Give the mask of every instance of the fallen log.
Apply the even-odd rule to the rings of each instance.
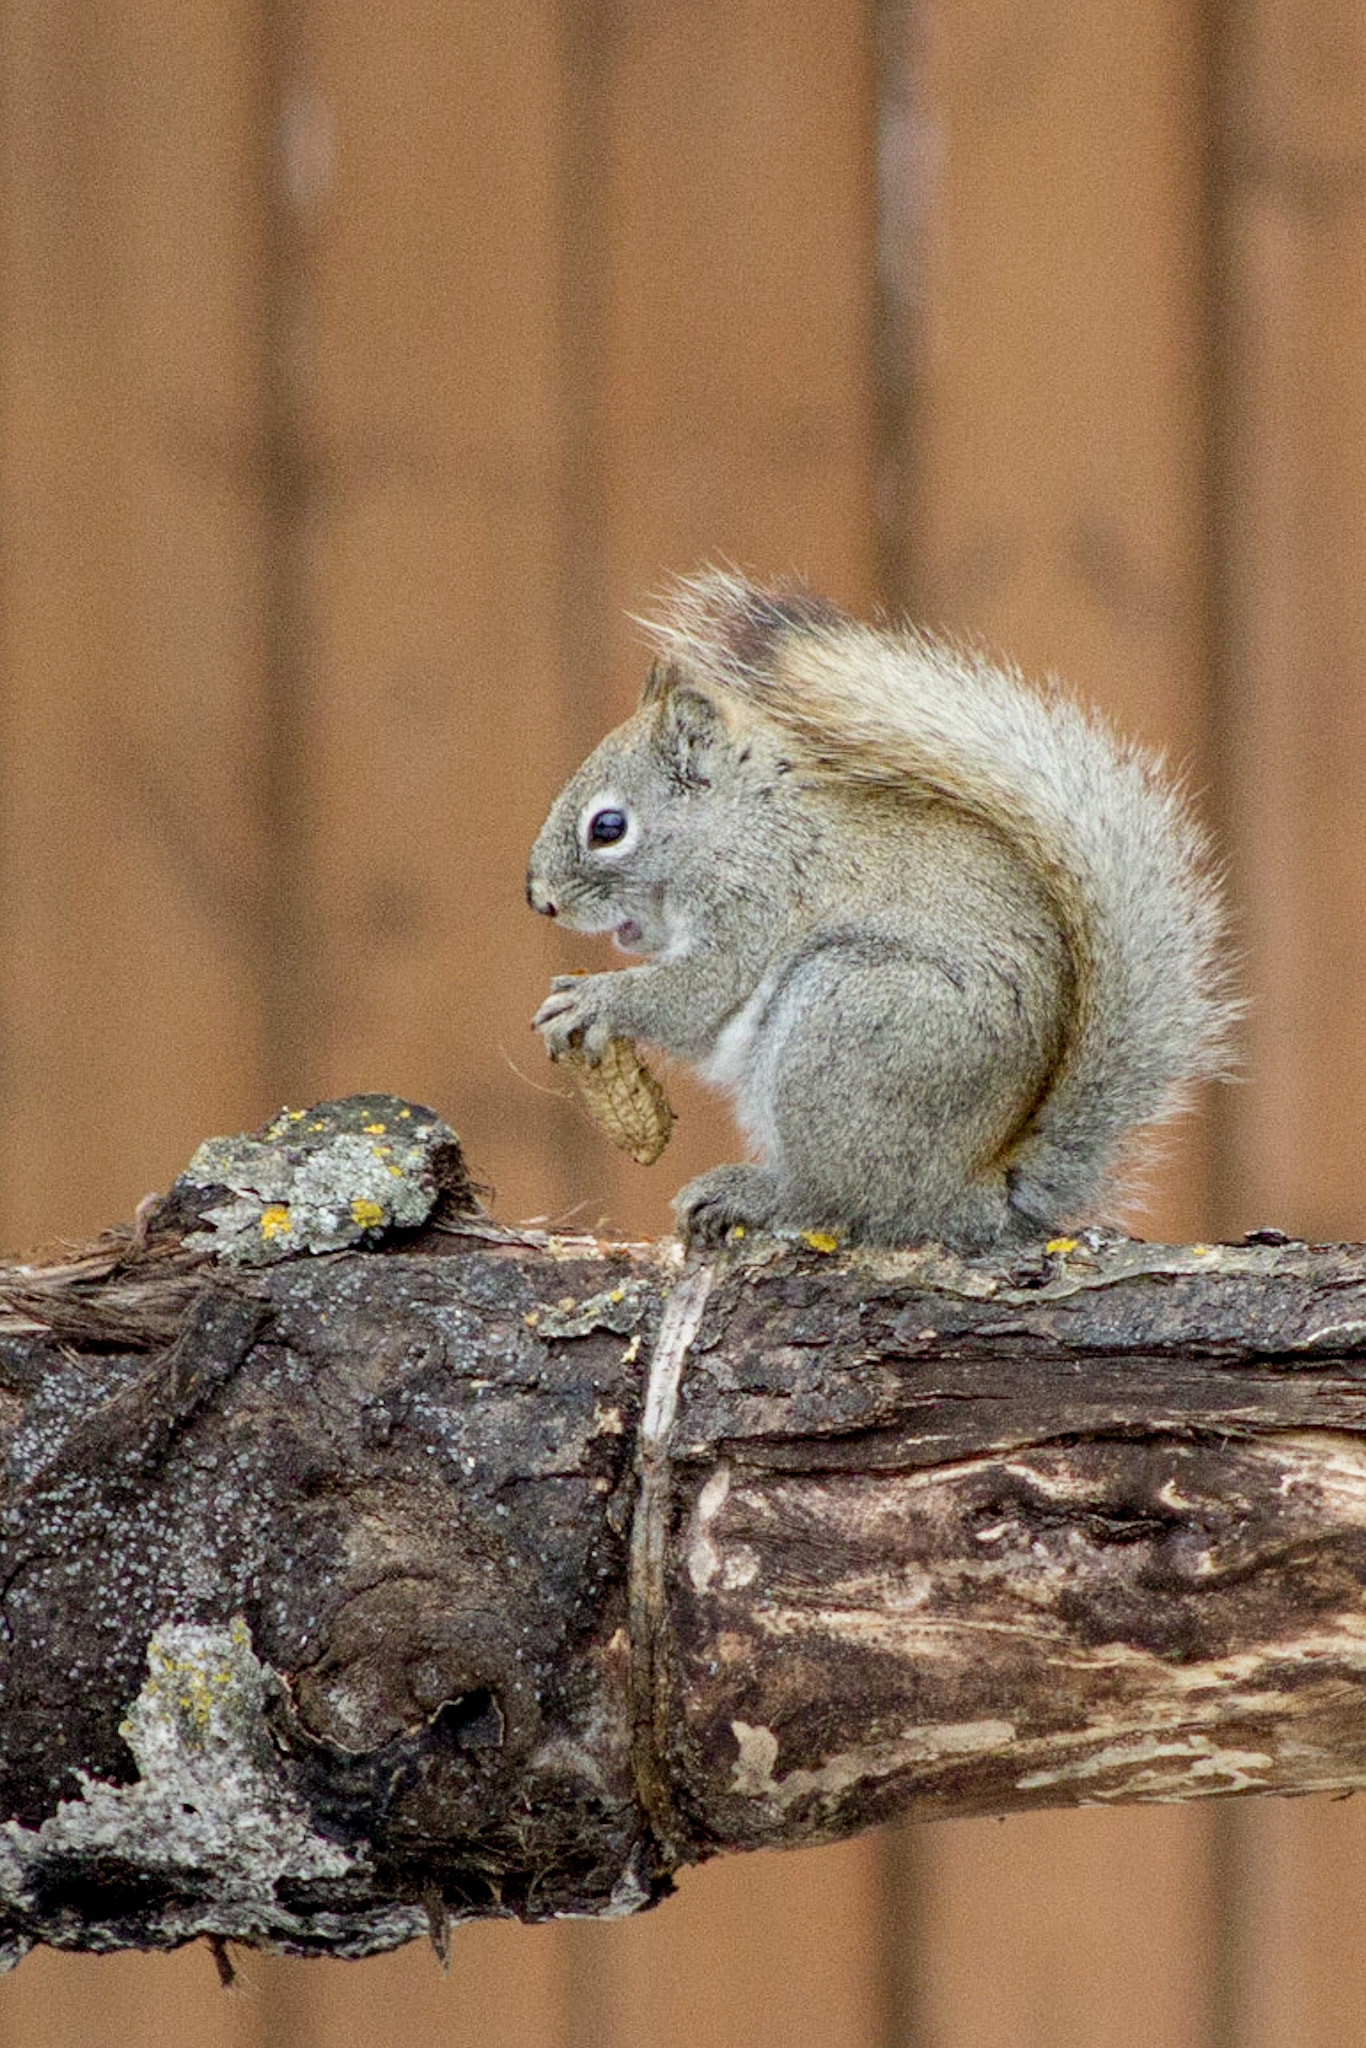
[[[629,1914],[663,1897],[678,1866],[725,1851],[830,1840],[887,1820],[1256,1791],[1349,1791],[1366,1777],[1366,1250],[1260,1239],[1233,1247],[1065,1239],[1005,1267],[925,1248],[894,1254],[832,1253],[821,1239],[685,1262],[677,1249],[506,1230],[482,1213],[450,1130],[418,1106],[363,1096],[209,1145],[138,1225],[68,1258],[0,1269],[0,1438],[7,1454],[0,1592],[0,1946],[11,1963],[35,1942],[96,1950],[210,1939],[359,1956],[470,1917]]]

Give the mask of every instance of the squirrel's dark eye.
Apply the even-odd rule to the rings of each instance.
[[[604,846],[617,843],[627,834],[628,820],[625,812],[617,808],[606,807],[595,812],[589,821],[586,834],[587,843],[591,846]]]

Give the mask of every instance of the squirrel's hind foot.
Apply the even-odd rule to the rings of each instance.
[[[733,1232],[772,1230],[780,1207],[775,1177],[763,1167],[735,1164],[710,1169],[686,1184],[673,1199],[672,1206],[679,1234],[686,1244],[718,1245]]]

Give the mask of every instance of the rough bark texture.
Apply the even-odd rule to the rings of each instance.
[[[200,1934],[357,1955],[476,1914],[626,1913],[663,1895],[678,1864],[725,1850],[828,1839],[891,1817],[1366,1784],[1366,1253],[1355,1247],[1064,1244],[1005,1271],[933,1251],[864,1257],[768,1246],[685,1267],[675,1250],[503,1232],[478,1214],[450,1132],[414,1106],[363,1097],[208,1147],[143,1226],[65,1264],[0,1273],[0,1434],[8,1457],[0,1598],[0,1929],[11,1961],[35,1940],[92,1948],[172,1944]]]

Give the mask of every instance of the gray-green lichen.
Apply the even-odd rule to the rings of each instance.
[[[136,1945],[175,1945],[200,1935],[312,1948],[324,1936],[331,1953],[360,1954],[396,1947],[427,1928],[423,1910],[398,1904],[332,1913],[311,1906],[306,1917],[281,1902],[281,1893],[346,1896],[367,1891],[367,1865],[351,1851],[319,1834],[284,1778],[263,1717],[267,1678],[240,1617],[228,1627],[166,1623],[148,1643],[148,1676],[120,1729],[138,1765],[138,1782],[120,1787],[80,1774],[81,1793],[34,1830],[10,1820],[0,1830],[0,1893],[6,1930],[0,1938],[0,1969],[14,1966],[35,1940],[90,1949],[123,1947],[116,1906],[101,1912],[101,1893],[111,1872],[136,1871],[144,1894]],[[54,1879],[71,1901],[54,1906]],[[147,1898],[161,1900],[148,1915]]]
[[[626,1280],[579,1301],[570,1298],[562,1305],[544,1306],[527,1318],[529,1326],[545,1341],[585,1336],[600,1328],[627,1335],[639,1328],[647,1311],[658,1295],[658,1285],[653,1274],[639,1279]]]
[[[450,1127],[432,1112],[389,1095],[360,1095],[298,1111],[285,1109],[260,1131],[211,1138],[201,1144],[171,1193],[213,1189],[217,1199],[199,1212],[202,1228],[187,1236],[186,1243],[231,1264],[267,1264],[303,1253],[330,1252],[378,1242],[392,1228],[418,1228],[429,1219],[442,1189],[440,1163],[458,1144]]]

